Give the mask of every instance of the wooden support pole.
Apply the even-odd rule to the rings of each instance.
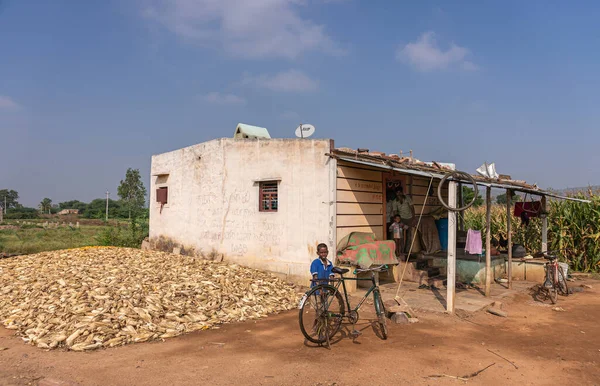
[[[541,229],[542,235],[542,244],[541,248],[542,252],[547,253],[548,251],[548,221],[546,213],[547,213],[547,200],[546,196],[542,196],[541,200],[542,212],[544,214],[542,217],[542,231]]]
[[[456,284],[455,286],[456,274],[456,245],[457,229],[456,212],[448,211],[448,237],[447,260],[447,298],[446,311],[452,315],[455,311],[455,292]],[[456,182],[449,182],[448,189],[448,205],[456,207]]]
[[[485,291],[485,296],[489,297],[491,293],[492,272],[491,261],[491,187],[487,187],[486,190],[486,268]]]
[[[507,188],[506,193],[507,202],[506,200],[507,220],[507,237],[508,259],[507,275],[508,277],[508,288],[512,290],[512,232],[511,225],[512,215],[511,211],[512,207],[512,191]]]
[[[459,182],[458,185],[458,190],[457,195],[458,199],[459,207],[463,207],[464,205],[464,200],[462,188],[463,184]],[[464,230],[464,217],[461,212],[461,214],[458,219],[459,223],[459,228],[458,228],[462,233]]]

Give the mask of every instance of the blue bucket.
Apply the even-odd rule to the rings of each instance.
[[[446,218],[442,218],[440,219],[435,221],[439,236],[441,247],[443,251],[447,251],[448,247],[448,219]]]

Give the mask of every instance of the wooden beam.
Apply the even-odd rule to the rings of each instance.
[[[508,189],[506,191],[506,195],[507,201],[506,199],[507,222],[507,237],[508,259],[507,275],[508,277],[508,288],[512,290],[512,232],[511,225],[512,215],[511,211],[512,207],[512,191]]]
[[[542,235],[542,244],[541,248],[543,252],[547,253],[548,251],[548,220],[546,215],[543,215],[542,220],[542,231],[541,229]],[[541,200],[542,212],[543,214],[547,213],[547,200],[546,196],[542,196]]]
[[[455,286],[456,272],[456,241],[457,229],[456,212],[448,211],[448,237],[447,260],[447,298],[446,311],[452,315],[455,311],[455,292],[456,284]],[[450,206],[456,206],[456,182],[449,182],[448,197],[448,202]]]
[[[491,187],[487,187],[486,190],[486,269],[485,292],[485,296],[489,297],[491,293],[492,272],[491,265]]]
[[[463,207],[464,205],[464,201],[462,189],[463,184],[459,182],[457,188],[458,186],[458,190],[457,195],[458,199],[459,207]],[[459,223],[459,229],[461,232],[464,231],[464,217],[461,212],[461,214],[458,219]]]

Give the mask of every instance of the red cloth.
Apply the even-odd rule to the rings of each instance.
[[[521,213],[525,211],[529,217],[538,217],[541,210],[541,201],[534,201],[532,202],[519,202],[515,203],[514,216],[519,217],[521,216]]]

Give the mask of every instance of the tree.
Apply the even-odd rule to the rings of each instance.
[[[106,210],[106,198],[99,198],[91,201],[85,208],[84,217],[87,218],[104,219]],[[109,218],[125,218],[128,214],[127,210],[122,208],[122,201],[109,199]]]
[[[135,216],[145,207],[145,201],[146,191],[140,175],[139,169],[134,169],[128,168],[126,175],[125,180],[121,180],[118,189],[118,194],[125,204],[128,210],[129,218],[131,219],[132,212]]]
[[[0,206],[5,212],[7,208],[8,209],[14,208],[18,208],[20,205],[17,201],[19,197],[18,192],[14,190],[3,189],[1,190],[0,191]],[[6,201],[6,208],[4,207],[5,203]]]
[[[502,194],[501,194],[496,197],[496,203],[502,205],[506,205],[507,201],[506,197],[506,193]],[[521,196],[514,194],[511,199],[511,203],[517,202],[522,200]]]
[[[78,209],[80,215],[83,215],[88,204],[80,201],[78,200],[72,200],[70,201],[62,202],[58,205],[60,210],[67,209]]]
[[[470,203],[474,196],[474,190],[471,188],[467,186],[463,186],[462,188],[463,202],[466,204]],[[473,205],[474,207],[478,207],[482,205],[484,201],[480,193],[478,195]]]
[[[41,202],[39,206],[42,213],[50,213],[52,206],[52,200],[48,198],[44,198]]]

